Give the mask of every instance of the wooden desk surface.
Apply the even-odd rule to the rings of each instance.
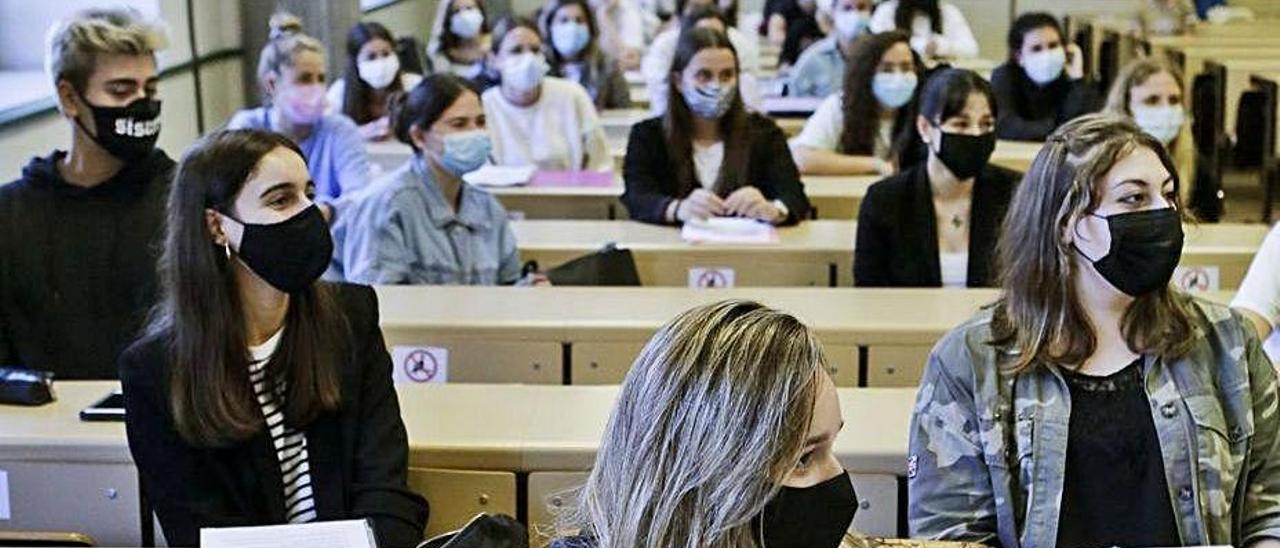
[[[410,466],[453,469],[523,472],[589,469],[618,387],[491,385],[412,385],[397,388],[410,446]],[[88,423],[79,421],[78,412],[119,385],[112,381],[58,381],[58,402],[38,408],[0,407],[0,460],[91,463],[131,463],[123,423]],[[908,423],[916,391],[909,389],[839,389],[846,428],[836,442],[837,455],[849,470],[861,473],[904,474]]]
[[[779,253],[817,251],[835,251],[852,249],[855,227],[851,221],[824,220],[805,222],[795,226],[778,228],[780,243],[758,245],[692,244],[682,241],[679,228],[629,221],[566,221],[547,220],[543,221],[515,221],[511,225],[522,250],[568,249],[588,252],[596,250],[610,241],[634,250],[654,250],[673,253],[702,252],[709,250],[728,252],[750,252],[764,250]]]
[[[990,163],[1016,171],[1026,172],[1043,146],[1043,142],[1027,142],[999,140],[990,160]]]
[[[1224,46],[1193,46],[1177,49],[1183,56],[1184,64],[1181,68],[1189,82],[1203,71],[1205,61],[1216,59],[1272,59],[1280,57],[1280,45],[1274,46],[1240,46],[1236,47]]]

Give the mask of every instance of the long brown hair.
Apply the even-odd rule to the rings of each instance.
[[[360,49],[367,43],[376,39],[384,40],[394,49],[396,45],[394,37],[386,27],[376,22],[358,22],[350,30],[347,36],[346,49],[348,61],[344,71],[344,90],[342,108],[342,113],[358,124],[366,124],[374,119],[370,104],[375,90],[359,76],[358,59]],[[401,81],[402,68],[386,89],[388,95],[404,91]]]
[[[875,34],[865,34],[857,39],[853,45],[844,76],[842,106],[842,112],[844,121],[839,150],[842,154],[873,155],[878,133],[882,106],[872,91],[872,82],[884,55],[890,48],[899,43],[910,44],[910,35],[901,31],[889,31]],[[899,109],[894,121],[890,145],[895,157],[904,145],[904,131],[913,123],[916,98]],[[922,64],[913,50],[912,56],[917,76],[921,81],[916,93],[923,87]]]
[[[758,546],[751,522],[775,496],[800,456],[817,400],[819,373],[827,366],[823,349],[812,331],[791,315],[748,301],[726,301],[689,310],[662,327],[644,347],[625,379],[612,412],[589,479],[567,511],[557,517],[557,534],[592,538],[600,548],[742,548]]]
[[[993,344],[1005,348],[1012,361],[1005,367],[1014,374],[1040,363],[1076,368],[1095,352],[1097,341],[1075,289],[1074,249],[1063,238],[1071,226],[1097,207],[1101,198],[1100,181],[1113,166],[1140,147],[1154,151],[1174,179],[1175,188],[1179,185],[1177,171],[1163,145],[1126,119],[1112,114],[1095,114],[1076,118],[1053,133],[1036,157],[1014,197],[1005,219],[997,248],[1003,296],[994,306],[992,324]],[[1168,358],[1181,356],[1191,347],[1193,331],[1187,297],[1166,286],[1133,300],[1120,322],[1123,335],[1131,351]],[[1181,208],[1175,196],[1174,206]]]
[[[235,198],[265,155],[282,147],[303,156],[292,140],[274,133],[252,130],[215,131],[194,144],[181,159],[169,197],[166,234],[159,266],[161,296],[147,328],[147,334],[167,342],[170,363],[168,383],[169,401],[178,433],[192,445],[216,447],[246,440],[266,428],[248,376],[250,364],[242,302],[232,263],[223,248],[212,241],[206,225],[206,208],[230,214]],[[336,410],[340,404],[338,361],[347,358],[349,327],[327,286],[319,283],[291,295],[280,346],[266,365],[268,382],[286,384],[283,411],[287,425],[302,429],[324,411]]]
[[[737,52],[726,34],[716,29],[704,28],[689,28],[681,33],[668,79],[668,108],[663,119],[663,128],[666,139],[668,155],[674,169],[678,196],[685,196],[698,187],[692,157],[692,114],[685,103],[677,86],[683,71],[697,53],[705,49],[728,49],[734,53],[736,72],[741,75]],[[744,185],[750,146],[747,125],[747,115],[740,92],[736,91],[731,105],[719,122],[720,135],[723,140],[724,157],[714,189],[715,193],[724,195]]]

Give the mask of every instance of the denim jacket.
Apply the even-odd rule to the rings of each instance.
[[[908,518],[912,537],[978,541],[1008,547],[1042,547],[1056,544],[1063,487],[1071,401],[1068,386],[1055,367],[1038,365],[1016,376],[1000,371],[996,354],[1006,352],[991,345],[991,310],[987,310],[948,333],[934,348],[923,376],[911,424],[908,464],[909,498]],[[1276,373],[1262,352],[1255,333],[1230,308],[1196,299],[1192,305],[1197,342],[1184,357],[1168,361],[1146,355],[1143,362],[1143,376],[1163,459],[1171,504],[1183,544],[1245,545],[1263,538],[1280,538],[1280,465]]]

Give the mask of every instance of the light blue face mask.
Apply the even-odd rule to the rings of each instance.
[[[570,21],[556,23],[552,25],[550,32],[553,46],[560,55],[569,58],[574,58],[589,44],[591,37],[589,27],[585,24]]]
[[[491,144],[488,134],[485,130],[472,130],[448,135],[443,139],[444,151],[440,158],[440,166],[453,175],[460,177],[483,166],[490,156]]]
[[[907,104],[913,96],[917,85],[917,77],[915,73],[893,72],[891,73],[878,73],[874,75],[872,83],[872,91],[879,102],[886,108],[897,109]]]
[[[732,105],[737,89],[736,84],[731,86],[717,85],[707,86],[685,86],[681,92],[687,106],[694,115],[706,119],[717,119],[723,116]]]

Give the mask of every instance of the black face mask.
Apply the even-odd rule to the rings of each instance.
[[[78,116],[74,118],[76,124],[96,143],[113,156],[125,162],[134,162],[145,158],[153,151],[161,129],[160,117],[161,105],[160,101],[145,98],[141,98],[123,107],[107,107],[91,105],[81,94],[80,99],[88,108],[96,129],[96,135],[83,124]]]
[[[938,149],[935,153],[939,159],[952,173],[958,180],[966,180],[976,177],[988,162],[995,148],[997,140],[995,132],[990,132],[977,136],[959,133],[949,133],[938,128],[940,137]]]
[[[1097,260],[1091,259],[1076,247],[1077,251],[1092,263],[1101,276],[1116,288],[1129,296],[1136,297],[1152,292],[1168,284],[1180,259],[1184,236],[1179,212],[1172,208],[1149,210],[1116,214],[1104,217],[1099,216],[1107,221],[1111,240],[1108,254]]]
[[[328,229],[328,225],[317,206],[312,205],[294,216],[279,223],[265,225],[241,223],[244,229],[238,253],[242,261],[254,272],[273,287],[287,293],[299,292],[314,283],[326,270],[333,253],[333,243]]]
[[[848,473],[842,473],[819,484],[806,488],[783,487],[776,497],[767,504],[761,516],[754,524],[759,532],[763,548],[835,548],[839,546],[858,509],[858,500]]]

